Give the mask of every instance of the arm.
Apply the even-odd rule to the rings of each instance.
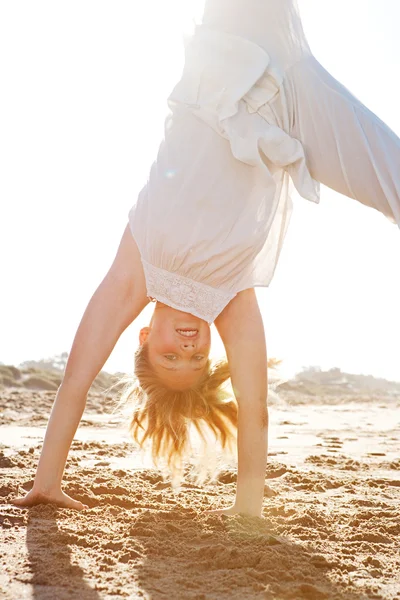
[[[267,453],[268,414],[267,409],[267,358],[264,328],[254,289],[249,289],[238,294],[230,303],[216,320],[215,324],[225,347],[230,368],[232,385],[239,406],[238,423],[238,472],[236,498],[234,506],[223,512],[227,514],[241,512],[256,516],[261,516],[264,488]]]
[[[119,337],[126,328],[140,313],[148,302],[143,271],[137,246],[127,226],[124,233],[115,259],[110,269],[90,300],[76,334],[66,368],[62,383],[57,393],[48,425],[33,488],[24,498],[15,499],[14,503],[22,507],[43,502],[54,502],[60,506],[81,509],[85,507],[61,491],[61,482],[70,446],[83,413],[89,388],[110,354]]]

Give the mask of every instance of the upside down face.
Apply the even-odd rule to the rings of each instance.
[[[195,385],[207,372],[211,341],[210,325],[205,321],[188,313],[179,311],[157,301],[151,321],[149,326],[141,329],[139,339],[141,345],[146,343],[148,350],[148,357],[154,371],[158,378],[169,388],[180,390],[189,388]]]

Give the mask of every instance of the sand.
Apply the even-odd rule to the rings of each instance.
[[[293,386],[271,404],[270,455],[266,478],[263,519],[206,515],[206,509],[227,506],[234,498],[235,469],[223,469],[214,482],[197,486],[189,477],[178,492],[173,490],[159,470],[147,466],[129,440],[120,415],[110,414],[110,402],[98,393],[91,394],[83,423],[73,444],[65,475],[65,491],[89,505],[89,510],[79,513],[47,505],[22,511],[8,503],[19,489],[31,487],[41,445],[41,440],[54,393],[17,388],[0,389],[0,526],[0,598],[7,600],[32,599],[43,600],[107,600],[125,598],[214,600],[219,599],[311,600],[330,599],[400,599],[400,395],[354,394],[336,393],[328,397],[297,392]]]

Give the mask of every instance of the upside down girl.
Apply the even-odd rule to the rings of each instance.
[[[237,429],[238,478],[235,503],[217,513],[261,515],[267,454],[267,359],[265,335],[254,288],[271,283],[292,212],[291,191],[293,185],[302,198],[318,204],[320,183],[384,214],[391,221],[400,225],[400,139],[380,120],[325,70],[313,55],[304,34],[296,0],[207,0],[202,22],[187,42],[183,74],[168,99],[170,113],[166,120],[164,137],[146,183],[131,211],[114,262],[91,299],[77,331],[61,385],[52,410],[32,491],[13,502],[20,507],[46,502],[80,510],[86,507],[62,491],[62,477],[69,449],[84,409],[87,392],[120,336],[152,299],[156,303],[150,324],[140,331],[139,348],[135,355],[136,385],[132,393],[138,403],[130,426],[138,443],[152,442],[154,456],[164,455],[172,468],[179,467],[188,448],[188,427],[191,422],[201,431],[208,426],[224,446]],[[210,364],[210,325],[214,323],[225,346],[227,363]],[[222,385],[230,377],[235,397],[226,398]]]

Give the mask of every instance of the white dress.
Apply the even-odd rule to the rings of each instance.
[[[168,99],[171,112],[166,121],[164,138],[146,184],[129,214],[130,228],[140,250],[149,296],[177,309],[193,314],[211,323],[239,291],[258,286],[268,286],[273,276],[286,233],[292,209],[290,189],[293,184],[303,198],[319,203],[319,182],[380,211],[400,226],[400,139],[319,64],[312,54],[304,34],[295,0],[207,0],[202,23],[187,42],[183,75]]]

